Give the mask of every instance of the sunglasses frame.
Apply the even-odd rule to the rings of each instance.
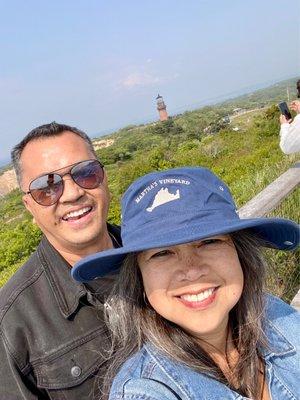
[[[102,170],[103,174],[103,178],[99,185],[103,182],[104,176],[104,166],[99,160],[95,159],[89,159],[87,160],[83,160],[52,171],[47,173],[42,174],[32,180],[29,184],[29,191],[22,192],[25,194],[30,194],[32,198],[36,203],[45,207],[51,206],[57,203],[63,194],[64,188],[64,182],[63,177],[69,174],[71,178],[75,184],[84,189],[90,190],[88,189],[90,188],[86,188],[77,183],[74,179],[72,173],[72,169],[82,163],[93,162],[97,162]],[[63,189],[62,192],[55,202],[52,203],[48,205],[43,204],[37,201],[34,197],[31,192],[34,190],[40,190],[38,189],[30,189],[31,186],[33,182],[42,177],[51,175],[52,174],[58,175],[61,179]],[[67,170],[69,171],[62,174],[60,174],[57,172],[65,169],[69,169]],[[89,189],[93,189],[95,188],[91,188]]]

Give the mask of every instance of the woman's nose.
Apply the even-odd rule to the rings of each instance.
[[[203,258],[194,254],[190,254],[181,257],[178,263],[177,276],[178,280],[186,280],[193,281],[198,279],[203,276],[208,275],[209,267]]]

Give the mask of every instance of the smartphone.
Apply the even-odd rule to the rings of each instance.
[[[278,106],[280,110],[281,114],[283,114],[287,119],[288,120],[292,119],[292,115],[291,115],[290,111],[286,102],[280,102],[278,105]]]

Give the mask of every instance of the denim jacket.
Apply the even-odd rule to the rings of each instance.
[[[0,400],[84,400],[98,398],[95,388],[99,388],[99,381],[101,377],[100,369],[104,364],[104,353],[111,346],[103,318],[103,293],[110,290],[110,282],[106,280],[95,281],[89,287],[74,281],[70,274],[70,267],[66,262],[44,237],[36,250],[25,265],[21,267],[5,286],[0,289]],[[119,239],[119,227],[108,226],[110,234]]]
[[[194,400],[198,399],[209,400],[215,400],[246,399],[225,385],[204,374],[198,373],[187,367],[174,361],[161,353],[151,345],[145,344],[142,349],[138,352],[125,363],[114,380],[110,394],[110,400]],[[264,351],[265,369],[271,400],[300,400],[300,364],[299,349],[300,335],[299,331],[300,323],[300,317],[296,310],[277,298],[268,295],[266,311],[266,332],[269,343],[269,350]]]

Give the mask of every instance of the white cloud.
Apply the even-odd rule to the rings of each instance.
[[[154,84],[160,83],[160,82],[164,81],[164,79],[150,74],[145,72],[136,72],[130,74],[124,79],[122,81],[122,85],[126,88],[130,88],[138,86],[148,86]]]
[[[153,74],[146,72],[135,72],[129,74],[123,79],[119,82],[120,86],[124,88],[129,89],[136,87],[142,87],[160,84],[168,82],[177,79],[180,75],[177,73],[167,76],[156,76]]]

